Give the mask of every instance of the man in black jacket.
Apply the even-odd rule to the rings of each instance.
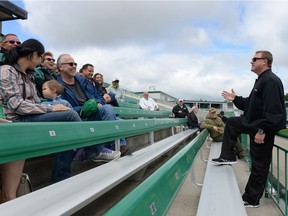
[[[244,111],[243,117],[232,117],[227,119],[220,157],[212,160],[212,163],[219,165],[230,164],[236,163],[236,156],[233,152],[237,138],[242,133],[249,134],[250,138],[250,151],[252,164],[251,173],[245,189],[245,192],[242,197],[245,207],[258,207],[260,198],[262,197],[264,191],[272,157],[272,152],[275,135],[277,131],[286,127],[286,112],[284,100],[284,91],[282,82],[271,70],[271,66],[273,61],[273,57],[271,53],[267,51],[257,51],[251,61],[251,70],[258,75],[253,88],[248,98],[237,96],[233,90],[231,92],[223,91],[222,95],[225,99],[233,102],[237,108]]]
[[[189,113],[188,108],[185,106],[184,101],[183,99],[179,99],[178,102],[178,104],[177,105],[173,107],[172,111],[174,114],[176,119],[177,118],[187,118]]]

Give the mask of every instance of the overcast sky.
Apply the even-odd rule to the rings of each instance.
[[[115,77],[120,78],[120,85],[124,86],[133,91],[145,91],[152,87],[178,98],[193,99],[222,100],[221,91],[233,89],[239,95],[248,96],[257,76],[251,70],[250,62],[256,50],[268,50],[272,52],[274,57],[273,71],[282,79],[286,94],[288,90],[288,24],[287,20],[288,8],[288,2],[283,1],[122,1],[42,1],[24,0],[24,1],[11,1],[28,11],[28,20],[11,21],[3,23],[3,33],[15,32],[22,41],[32,37],[40,40],[48,51],[53,52],[55,58],[64,53],[71,54],[79,65],[77,69],[86,63],[92,63],[95,67],[95,72],[103,73],[106,82],[110,82]]]

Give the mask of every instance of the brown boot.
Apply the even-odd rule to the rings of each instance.
[[[240,151],[238,154],[238,158],[240,159],[244,159],[246,155],[244,150]]]

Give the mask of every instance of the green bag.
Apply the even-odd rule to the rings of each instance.
[[[97,100],[93,98],[94,99],[90,99],[84,103],[80,112],[80,116],[83,117],[87,118],[91,116],[97,112],[98,110],[98,104]]]

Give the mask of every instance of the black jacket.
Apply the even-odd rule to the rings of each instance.
[[[188,126],[190,126],[200,129],[200,124],[199,126],[198,118],[192,110],[188,115]]]
[[[177,118],[184,118],[188,116],[189,112],[187,107],[183,104],[183,106],[181,107],[177,104],[178,105],[174,106],[172,111],[174,114],[176,119]]]
[[[274,133],[281,129],[286,128],[286,112],[284,100],[284,92],[283,85],[280,79],[269,69],[262,73],[256,80],[253,88],[248,98],[244,98],[237,95],[233,102],[237,108],[244,111],[243,120],[243,124],[252,130],[256,131],[261,128],[265,132],[272,132]]]

